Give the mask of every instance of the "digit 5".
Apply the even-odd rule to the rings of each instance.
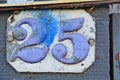
[[[56,59],[61,62],[67,64],[74,64],[78,63],[86,58],[88,54],[89,50],[89,46],[87,41],[85,37],[80,34],[75,33],[69,34],[65,34],[66,32],[70,32],[78,30],[83,26],[84,20],[83,18],[76,18],[78,19],[65,20],[60,22],[60,27],[59,40],[58,38],[59,42],[60,42],[67,39],[70,39],[72,43],[73,47],[73,55],[69,58],[65,58],[66,54],[67,54],[67,50],[65,46],[62,44],[57,44],[53,47],[52,52],[52,53],[55,58]]]

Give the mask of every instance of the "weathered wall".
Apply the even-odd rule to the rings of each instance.
[[[6,0],[0,0],[0,3],[6,3],[8,1]]]
[[[96,31],[97,29],[96,36],[97,37],[96,44],[96,62],[83,74],[59,74],[53,73],[55,74],[50,73],[40,74],[41,73],[36,74],[28,73],[17,73],[6,61],[6,56],[5,58],[6,53],[5,49],[6,42],[5,44],[6,39],[5,35],[6,31],[7,19],[11,14],[13,12],[4,11],[6,12],[0,12],[0,80],[110,80],[110,74],[109,76],[110,71],[109,56],[109,13],[108,8],[102,7],[100,8],[96,8],[94,12],[92,14],[93,17],[95,17],[96,23]]]

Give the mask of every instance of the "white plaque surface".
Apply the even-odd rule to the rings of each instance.
[[[95,39],[96,41],[95,35],[96,31],[95,27],[95,23],[92,16],[84,10],[25,10],[27,11],[22,11],[16,14],[15,13],[10,16],[7,22],[7,49],[7,60],[8,62],[16,71],[21,72],[40,72],[40,73],[44,72],[48,72],[67,73],[81,73],[88,69],[94,62],[95,60]],[[37,26],[37,30],[39,25],[40,27],[39,35],[41,41],[37,41],[37,38],[34,39],[36,40],[31,40],[35,37],[31,37],[31,34],[35,33],[37,31],[34,31],[36,26]],[[58,52],[64,48],[57,45],[57,44],[60,44],[65,46],[66,48],[67,54],[61,57],[56,53]],[[19,33],[18,32],[18,36],[16,30],[21,31],[22,31],[23,35],[26,33],[28,35],[24,36],[26,38],[21,37]],[[27,20],[30,21],[30,18],[33,22],[31,21],[31,23],[27,24]],[[42,51],[42,48],[46,47],[49,48]],[[23,24],[19,25],[18,25],[23,19]],[[34,19],[41,23],[34,22],[34,20]],[[65,39],[63,40],[59,40],[64,37]],[[46,26],[45,31],[42,30]],[[39,55],[39,50],[42,54]],[[72,61],[73,57],[74,55],[74,61]],[[28,41],[30,37],[32,39]],[[48,52],[44,53],[42,52],[47,51]],[[41,56],[45,56],[42,59]],[[63,35],[68,35],[67,37]],[[31,44],[33,43],[31,42],[35,43],[37,44]],[[25,30],[20,30],[20,29],[24,29]],[[74,36],[78,36],[79,37],[74,37]],[[31,26],[35,26],[35,27],[31,27]],[[41,31],[43,31],[43,33],[40,32]],[[55,50],[59,51],[55,52]],[[56,44],[57,46],[57,48],[56,49]],[[37,48],[38,50],[34,49]],[[63,55],[62,50],[61,52]],[[45,39],[43,39],[44,36]],[[27,57],[24,56],[28,55],[27,56]],[[38,56],[36,56],[34,55],[38,55]],[[64,27],[69,27],[67,28]],[[74,27],[73,29],[71,28]],[[26,45],[24,46],[21,45]],[[80,47],[77,46],[79,45]],[[27,48],[32,48],[30,49]]]

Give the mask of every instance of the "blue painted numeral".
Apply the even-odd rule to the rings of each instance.
[[[23,36],[25,36],[28,34],[24,32],[26,31],[21,27],[21,25],[26,24],[28,24],[32,29],[32,33],[28,39],[21,45],[20,49],[17,49],[15,53],[12,55],[12,59],[14,59],[11,61],[15,61],[16,58],[19,58],[24,61],[30,63],[35,63],[40,61],[44,59],[49,50],[49,47],[45,46],[47,47],[42,48],[32,47],[32,45],[36,45],[42,43],[45,39],[47,36],[46,27],[44,23],[40,22],[37,20],[33,18],[27,18],[23,19],[18,22],[17,23],[14,28],[13,31],[13,37],[14,35],[15,39],[19,40],[22,39],[21,34],[23,37],[23,39],[27,38]]]
[[[55,31],[58,31],[53,29],[57,27],[57,26],[53,28],[50,26],[48,25],[55,25],[52,23],[58,24],[57,21],[52,21],[52,22],[48,24],[37,20],[32,18],[27,18],[23,19],[18,22],[17,23],[13,29],[13,36],[16,40],[20,41],[25,39],[27,37],[27,33],[25,29],[20,26],[27,23],[32,29],[32,33],[28,39],[21,45],[19,49],[17,49],[15,53],[12,56],[13,61],[15,61],[16,58],[19,58],[24,61],[30,63],[36,63],[43,60],[46,56],[49,51],[49,49],[50,45],[46,44],[47,45],[42,48],[37,47],[33,47],[33,45],[37,45],[42,43],[45,44],[47,40],[48,41],[53,41],[55,36],[57,32]],[[78,30],[82,27],[84,22],[84,18],[76,18],[78,19],[63,20],[60,22],[60,26],[59,31],[58,41],[61,42],[67,39],[71,40],[73,47],[73,55],[69,58],[64,57],[67,55],[67,50],[64,44],[57,44],[53,47],[52,52],[54,58],[63,63],[68,64],[74,64],[78,63],[86,58],[88,54],[89,50],[89,46],[87,41],[85,37],[80,34],[76,33],[73,33],[73,31],[77,31]],[[50,33],[54,32],[54,35],[50,34]]]
[[[73,45],[73,56],[72,56],[69,58],[65,58],[66,54],[67,54],[67,50],[65,46],[62,44],[57,44],[53,47],[52,52],[52,53],[54,57],[54,58],[63,63],[68,64],[75,64],[85,59],[88,54],[89,50],[89,46],[87,41],[85,37],[80,34],[74,33],[69,34],[66,32],[71,32],[79,30],[83,25],[84,21],[84,19],[82,18],[77,18],[79,19],[74,19],[61,21],[60,26],[60,28],[59,39],[58,39],[60,42],[67,39],[71,40],[71,41]]]

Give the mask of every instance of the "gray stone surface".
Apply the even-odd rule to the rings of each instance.
[[[0,0],[0,3],[6,3],[8,1],[6,0]]]
[[[111,50],[113,54],[113,63],[114,63],[112,68],[114,69],[110,69],[114,71],[113,72],[114,80],[120,80],[120,75],[119,77],[120,73],[120,68],[119,59],[117,61],[117,56],[119,58],[120,48],[120,37],[117,35],[120,35],[120,13],[115,13],[111,15],[112,23],[112,27],[111,25],[112,30],[111,34],[112,33],[111,35],[113,35],[111,38],[112,42],[111,40],[111,44],[113,47],[114,48],[111,47]],[[112,37],[113,37],[113,38],[112,39]]]
[[[97,37],[96,44],[96,62],[83,74],[63,74],[53,73],[55,74],[49,73],[39,73],[35,74],[29,73],[18,73],[7,63],[5,55],[6,55],[5,47],[6,43],[5,44],[6,36],[5,38],[6,32],[6,25],[7,19],[10,15],[12,13],[7,11],[5,12],[0,12],[0,80],[110,80],[110,74],[109,76],[110,71],[109,56],[109,15],[108,8],[102,7],[100,8],[96,8],[94,12],[92,14],[93,17],[95,17],[96,23],[96,31],[97,29],[96,36]]]

